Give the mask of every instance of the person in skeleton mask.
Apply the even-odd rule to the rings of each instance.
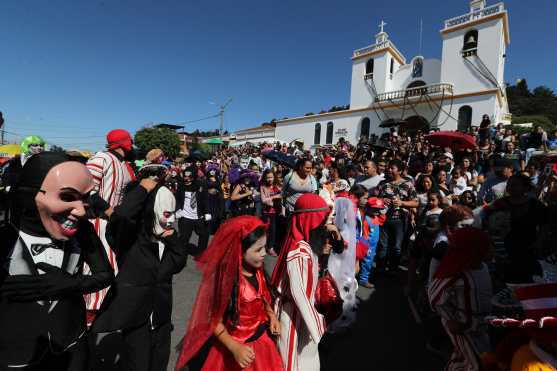
[[[196,168],[190,167],[184,171],[183,180],[184,178],[184,192],[176,195],[177,205],[177,214],[180,232],[185,242],[189,242],[191,236],[193,231],[198,235],[198,248],[189,252],[195,255],[205,250],[208,244],[209,234],[207,223],[212,220],[212,215],[208,212],[207,201],[207,191],[202,181],[197,178]]]
[[[185,265],[187,258],[186,247],[179,238],[175,230],[175,219],[176,201],[171,191],[163,185],[167,168],[161,165],[149,164],[139,171],[140,182],[130,186],[121,204],[114,209],[107,227],[107,238],[116,256],[119,272],[100,309],[92,326],[92,332],[96,334],[112,333],[116,331],[121,338],[122,348],[118,350],[119,359],[96,359],[94,369],[105,367],[115,367],[114,363],[119,362],[120,368],[128,370],[166,370],[170,352],[170,340],[172,304],[172,275],[180,272]],[[103,348],[102,339],[97,338],[97,347]],[[157,166],[160,167],[160,175],[155,175]]]
[[[0,365],[0,369],[51,370],[84,370],[86,366],[86,330],[84,294],[97,291],[109,285],[113,277],[113,272],[102,245],[91,224],[85,219],[85,202],[94,186],[92,177],[83,164],[69,160],[67,156],[59,153],[45,152],[31,157],[22,169],[18,183],[13,190],[14,200],[13,207],[19,209],[18,218],[11,220],[11,224],[1,231],[0,252],[0,296]],[[83,275],[83,266],[86,262],[90,268],[90,275]]]
[[[300,196],[296,202],[288,232],[272,276],[271,282],[280,294],[275,308],[281,323],[281,333],[278,343],[279,349],[286,371],[316,371],[320,369],[318,345],[326,329],[324,318],[315,308],[315,292],[318,279],[319,263],[318,258],[323,254],[329,232],[335,234],[336,241],[342,241],[337,229],[332,225],[325,225],[330,209],[326,203],[320,196],[308,193]]]

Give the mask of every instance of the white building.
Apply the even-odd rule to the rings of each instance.
[[[492,122],[509,123],[510,117],[505,91],[504,73],[506,49],[510,42],[508,15],[502,2],[488,7],[485,0],[471,0],[469,13],[445,21],[441,31],[442,45],[442,60],[417,56],[408,61],[389,38],[382,21],[374,44],[353,52],[350,108],[346,110],[276,121],[275,139],[288,142],[301,137],[307,146],[333,144],[342,136],[354,144],[363,136],[382,133],[387,130],[378,126],[388,120],[405,121],[401,126],[401,130],[426,130],[436,128],[443,130],[467,130],[472,125],[479,125],[483,114],[489,115]]]

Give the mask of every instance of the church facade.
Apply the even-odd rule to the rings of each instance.
[[[504,73],[506,50],[510,42],[508,14],[502,2],[488,7],[485,0],[471,0],[468,13],[445,21],[441,31],[442,45],[442,60],[417,56],[409,60],[399,51],[384,29],[386,23],[382,22],[374,44],[354,51],[352,57],[352,74],[349,110],[339,111],[276,121],[275,139],[287,142],[302,138],[306,148],[336,143],[341,136],[354,144],[362,137],[368,137],[373,134],[381,135],[391,123],[399,124],[399,130],[457,130],[466,131],[479,124],[484,113],[490,116],[492,122],[510,123],[510,116],[505,91]]]

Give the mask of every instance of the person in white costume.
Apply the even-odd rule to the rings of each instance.
[[[343,313],[339,318],[329,325],[327,330],[333,333],[345,330],[353,323],[356,318],[359,300],[356,295],[358,284],[355,277],[356,257],[356,213],[353,202],[348,198],[344,197],[336,198],[335,205],[335,212],[334,223],[339,231],[345,243],[345,249],[341,254],[333,253],[329,256],[328,265],[328,270],[334,279],[336,283],[343,301]]]

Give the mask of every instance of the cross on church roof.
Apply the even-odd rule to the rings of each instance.
[[[384,32],[384,26],[388,24],[386,23],[383,19],[379,25],[381,34],[382,33]]]

